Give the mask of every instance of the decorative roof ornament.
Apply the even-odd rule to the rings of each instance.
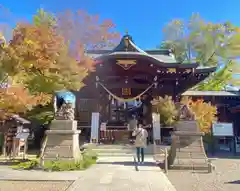
[[[136,62],[138,61],[134,60],[117,60],[116,64],[120,66],[125,70],[129,70],[132,66],[136,65]]]
[[[3,47],[4,47],[5,43],[6,45],[6,40],[3,34],[0,32],[0,46]]]
[[[129,43],[130,45],[129,40],[129,38],[127,34],[124,38],[124,43],[125,51],[128,51],[129,47]]]

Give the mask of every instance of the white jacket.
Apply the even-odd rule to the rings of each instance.
[[[145,148],[147,147],[147,142],[148,132],[143,128],[138,128],[134,130],[132,134],[132,136],[136,136],[135,145],[136,147]]]

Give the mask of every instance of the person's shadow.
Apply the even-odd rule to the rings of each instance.
[[[144,162],[144,164],[138,164],[138,163],[135,157],[134,156],[133,161],[122,161],[110,162],[106,162],[100,161],[96,163],[99,164],[106,164],[117,165],[130,166],[134,167],[136,171],[139,171],[139,166],[146,166],[157,167],[156,163],[152,162]]]
[[[240,180],[234,180],[236,181],[225,182],[225,184],[240,184]]]

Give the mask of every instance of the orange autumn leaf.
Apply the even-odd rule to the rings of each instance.
[[[16,23],[15,27],[13,31],[11,40],[6,42],[6,46],[1,46],[0,57],[0,62],[1,72],[9,79],[14,83],[21,84],[23,86],[13,86],[7,89],[0,89],[0,97],[1,101],[0,106],[0,117],[4,118],[12,114],[24,113],[36,105],[45,105],[51,98],[52,93],[59,90],[74,90],[78,91],[83,85],[83,79],[91,72],[95,70],[95,63],[92,57],[86,54],[86,49],[100,49],[115,45],[119,38],[119,34],[114,31],[114,25],[111,20],[103,20],[96,16],[92,16],[85,12],[79,11],[74,13],[68,12],[58,15],[53,15],[42,10],[40,10],[39,14],[35,15],[33,22],[22,22]],[[40,17],[45,14],[45,17]]]
[[[21,114],[26,112],[31,109],[32,109],[32,107],[45,102],[49,102],[52,98],[47,95],[45,95],[41,93],[37,95],[33,95],[29,94],[28,90],[25,88],[21,86],[11,86],[13,87],[5,88],[1,88],[0,91],[0,119],[2,120],[14,114]]]
[[[217,120],[216,114],[217,116],[217,110],[216,106],[215,106],[210,103],[205,102],[203,99],[199,99],[195,101],[194,102],[191,98],[185,97],[183,97],[180,103],[187,104],[192,111],[193,112],[194,112],[198,125],[202,132],[206,133],[210,133],[211,127],[212,127],[212,123]]]

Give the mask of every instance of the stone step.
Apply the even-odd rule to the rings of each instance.
[[[130,145],[96,145],[94,146],[93,147],[93,148],[100,149],[131,149],[134,147]]]
[[[134,155],[134,153],[98,153],[98,157],[133,157]]]
[[[112,148],[116,148],[120,149],[125,148],[132,148],[132,145],[115,144],[96,144],[90,143],[86,143],[81,146],[82,147],[97,148],[106,148],[104,149]]]
[[[100,153],[132,153],[135,151],[131,149],[93,149],[95,152]]]
[[[128,155],[128,154],[132,155],[136,153],[134,145],[113,145],[115,144],[110,145],[98,144],[100,145],[92,144],[86,144],[84,147],[90,148],[100,155],[112,156],[114,155],[121,156]],[[156,146],[154,151],[154,145],[148,145],[148,146],[145,150],[145,154],[147,155],[151,155],[153,156],[155,154],[162,154],[162,153],[161,149],[164,147],[160,146]]]
[[[101,157],[131,157],[136,156],[136,153],[134,152],[132,153],[98,153],[98,156]],[[145,156],[149,157],[154,158],[153,155],[145,153]],[[162,156],[161,158],[163,158]]]

